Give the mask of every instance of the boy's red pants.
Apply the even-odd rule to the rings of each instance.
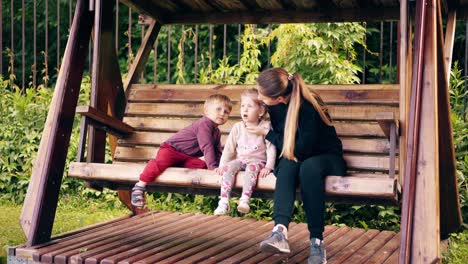
[[[205,161],[195,157],[193,157],[177,151],[171,146],[165,143],[163,143],[160,147],[159,151],[154,159],[149,161],[146,166],[144,170],[140,175],[140,180],[147,183],[153,182],[162,172],[169,167],[179,167],[199,169],[203,169],[207,168]]]

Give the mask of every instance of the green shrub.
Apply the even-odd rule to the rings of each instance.
[[[15,86],[9,90],[9,84],[0,75],[0,108],[2,112],[0,114],[0,125],[1,129],[0,138],[0,192],[3,199],[17,202],[21,202],[24,198],[32,169],[33,163],[40,141],[46,115],[48,110],[48,106],[52,96],[51,90],[40,86],[36,90],[31,88],[25,89],[24,91]]]
[[[465,264],[468,259],[468,229],[463,232],[455,234],[451,234],[449,242],[449,251],[443,255],[442,263],[461,264]]]
[[[468,97],[468,91],[464,90],[465,80],[456,60],[451,71],[450,86],[450,90],[451,118],[452,122],[454,142],[456,157],[457,173],[458,185],[462,214],[465,224],[468,220],[468,180],[466,177],[468,174],[468,118],[464,104],[464,100]]]
[[[0,77],[0,126],[2,129],[0,132],[0,197],[11,202],[20,203],[24,200],[32,170],[34,160],[37,154],[43,130],[53,93],[52,89],[40,85],[37,89],[31,88],[27,88],[23,90],[16,86],[10,89],[9,82]],[[65,177],[64,176],[61,187],[61,193],[79,193],[81,196],[99,198],[104,201],[108,201],[114,207],[116,201],[114,192],[107,190],[103,192],[99,192],[86,188],[81,180]],[[72,132],[67,158],[65,170],[65,176],[70,161],[75,160],[78,146],[79,130],[79,119],[75,116],[74,128]],[[87,105],[89,101],[90,85],[90,77],[84,76],[80,90],[79,105]]]
[[[339,84],[359,83],[360,80],[357,74],[362,69],[354,63],[357,57],[357,53],[354,46],[358,44],[365,46],[364,38],[366,30],[360,23],[316,23],[314,24],[282,24],[272,31],[268,36],[266,41],[271,41],[276,38],[278,42],[276,50],[272,56],[271,61],[273,66],[286,68],[289,72],[297,72],[302,75],[306,83]]]

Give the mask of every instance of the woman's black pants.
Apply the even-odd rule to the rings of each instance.
[[[297,186],[300,186],[301,195],[303,202],[310,234],[310,238],[316,238],[323,239],[325,198],[324,187],[324,177],[328,175],[334,175],[341,176],[346,174],[346,166],[345,162],[341,156],[333,154],[323,154],[311,157],[301,162],[294,161],[283,158],[281,158],[275,170],[276,180],[276,185],[274,195],[274,213],[273,217],[275,224],[282,224],[288,227],[292,217]]]

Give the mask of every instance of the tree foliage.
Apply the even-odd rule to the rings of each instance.
[[[361,81],[357,75],[361,68],[354,64],[357,57],[355,45],[360,45],[365,46],[364,40],[366,32],[364,27],[357,23],[318,23],[314,24],[283,24],[274,29],[265,40],[271,42],[277,39],[277,47],[271,59],[273,66],[286,68],[289,72],[297,72],[302,75],[306,83],[341,84],[358,83]]]
[[[254,84],[259,72],[261,65],[259,57],[261,53],[260,48],[260,38],[254,33],[252,25],[246,25],[241,41],[243,47],[243,51],[238,64],[230,65],[229,62],[229,57],[221,59],[217,68],[213,70],[213,65],[208,64],[206,67],[204,63],[200,71],[200,76],[198,81],[203,84],[211,83],[216,84]]]

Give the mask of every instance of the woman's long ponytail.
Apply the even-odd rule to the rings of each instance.
[[[272,68],[261,73],[257,81],[259,85],[259,92],[264,95],[273,98],[277,98],[280,96],[290,96],[284,131],[283,147],[280,155],[290,160],[297,160],[294,154],[296,133],[298,126],[299,112],[303,99],[304,99],[310,102],[319,114],[324,123],[330,126],[332,125],[331,119],[326,106],[320,96],[314,92],[309,91],[300,75],[296,73],[294,74],[289,74],[286,70],[279,68]]]

